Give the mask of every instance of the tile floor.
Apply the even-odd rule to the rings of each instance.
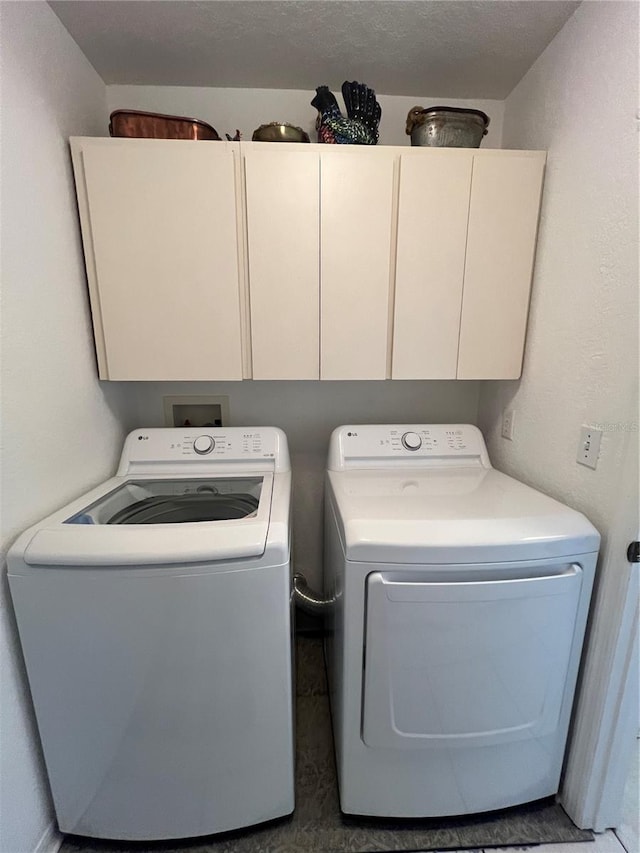
[[[625,790],[623,809],[623,817],[621,825],[616,831],[616,835],[627,853],[638,853],[640,849],[639,827],[640,819],[640,802],[639,779],[640,757],[640,737],[636,741],[636,751]]]
[[[636,742],[636,753],[625,791],[622,823],[616,831],[610,830],[594,836],[594,842],[558,844],[545,844],[532,847],[496,848],[486,853],[522,853],[526,851],[533,853],[639,853],[640,849],[639,828],[640,812],[639,775],[640,753],[640,738]],[[474,851],[466,850],[458,853],[485,853],[480,850]]]

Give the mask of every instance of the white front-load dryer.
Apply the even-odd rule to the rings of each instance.
[[[291,813],[294,807],[292,668],[290,601],[290,466],[286,438],[279,428],[140,429],[127,437],[116,476],[25,532],[15,543],[8,556],[9,582],[59,828],[64,832],[113,839],[164,839],[204,835],[243,827]]]
[[[325,597],[332,602],[326,648],[341,807],[346,813],[402,817],[459,815],[504,808],[557,793],[599,544],[599,535],[584,516],[492,468],[481,433],[470,425],[369,425],[339,427],[331,437],[326,485],[325,530]]]

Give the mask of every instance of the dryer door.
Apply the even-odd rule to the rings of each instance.
[[[499,579],[499,566],[483,576],[487,579],[456,582],[422,582],[418,573],[415,580],[398,580],[398,575],[375,572],[367,578],[366,642],[362,728],[363,742],[372,747],[436,748],[481,747],[552,735],[559,723],[583,576],[579,565],[564,565],[545,576]]]

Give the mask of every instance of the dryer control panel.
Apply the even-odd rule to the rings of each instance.
[[[476,426],[465,424],[408,424],[402,425],[356,425],[339,427],[333,432],[330,443],[328,469],[333,470],[343,470],[349,468],[373,468],[401,466],[456,465],[476,465],[484,467],[491,467],[482,433]]]
[[[195,462],[202,466],[236,465],[254,470],[290,470],[290,464],[286,436],[280,429],[273,427],[258,427],[178,428],[141,429],[130,433],[126,439],[118,471],[118,476],[142,469],[151,474],[155,465],[159,473],[169,468],[176,469],[184,462],[190,469]]]

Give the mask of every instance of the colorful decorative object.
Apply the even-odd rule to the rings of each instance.
[[[326,85],[316,88],[316,94],[310,104],[318,110],[316,125],[318,135],[318,142],[332,144],[353,144],[376,145],[379,137],[378,129],[382,111],[374,90],[355,81],[345,81],[342,86],[342,92],[348,117],[343,116],[336,98]]]

